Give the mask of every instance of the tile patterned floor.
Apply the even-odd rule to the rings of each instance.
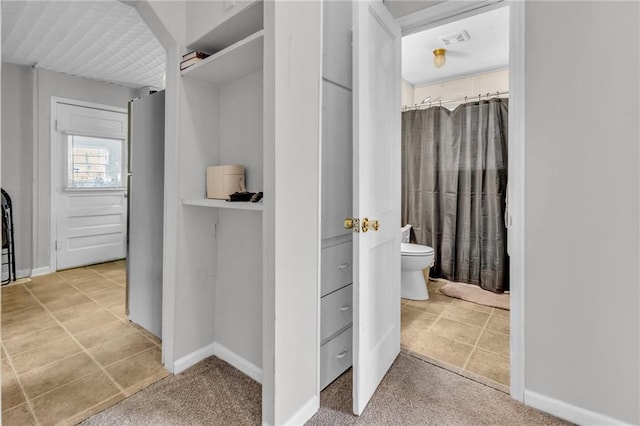
[[[2,422],[5,426],[22,425],[74,424],[118,402],[139,390],[163,378],[168,374],[161,364],[160,339],[129,322],[125,314],[125,261],[118,261],[69,270],[34,278],[29,282],[2,287],[1,331],[2,335]]]
[[[426,301],[417,301],[402,299],[402,345],[403,351],[470,378],[505,392],[509,393],[509,311],[476,304],[447,296],[437,291],[444,283],[429,280],[428,289],[430,298]]]

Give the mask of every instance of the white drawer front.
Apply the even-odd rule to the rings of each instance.
[[[352,284],[345,287],[326,296],[322,297],[321,302],[321,340],[322,344],[330,337],[346,326],[352,323],[353,314],[352,303]]]
[[[352,242],[341,244],[323,249],[321,254],[322,258],[321,275],[321,295],[324,296],[348,284],[352,284]]]
[[[352,365],[352,328],[350,327],[338,336],[321,346],[320,351],[320,359],[321,363],[320,370],[321,389],[323,389],[345,371]]]

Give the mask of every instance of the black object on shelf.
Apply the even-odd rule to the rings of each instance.
[[[252,196],[250,200],[252,202],[256,202],[260,201],[263,197],[263,192],[258,192]]]
[[[228,200],[227,201],[233,202],[242,201],[247,202],[251,200],[251,198],[256,194],[252,192],[236,192],[232,194],[231,193]]]
[[[2,251],[1,255],[2,259],[2,286],[16,280],[15,253],[14,230],[12,202],[11,198],[7,192],[3,189],[1,189],[1,208],[0,208],[2,216]],[[5,265],[7,270],[5,279]]]

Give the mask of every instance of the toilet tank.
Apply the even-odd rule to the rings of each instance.
[[[410,234],[412,226],[413,225],[407,224],[401,228],[401,242],[404,243],[409,243],[410,241]]]

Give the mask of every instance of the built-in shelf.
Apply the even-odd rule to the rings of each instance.
[[[264,207],[262,201],[255,202],[229,202],[224,200],[214,199],[183,199],[181,204],[185,205],[205,207],[222,208],[242,210],[263,211]]]
[[[187,47],[191,50],[203,51],[211,54],[216,53],[260,30],[263,29],[263,16],[264,6],[263,1],[259,0],[254,2],[243,8],[194,42]]]
[[[261,30],[190,67],[182,71],[183,77],[187,77],[214,84],[222,85],[250,74],[252,74],[262,69],[263,65],[263,30]]]

